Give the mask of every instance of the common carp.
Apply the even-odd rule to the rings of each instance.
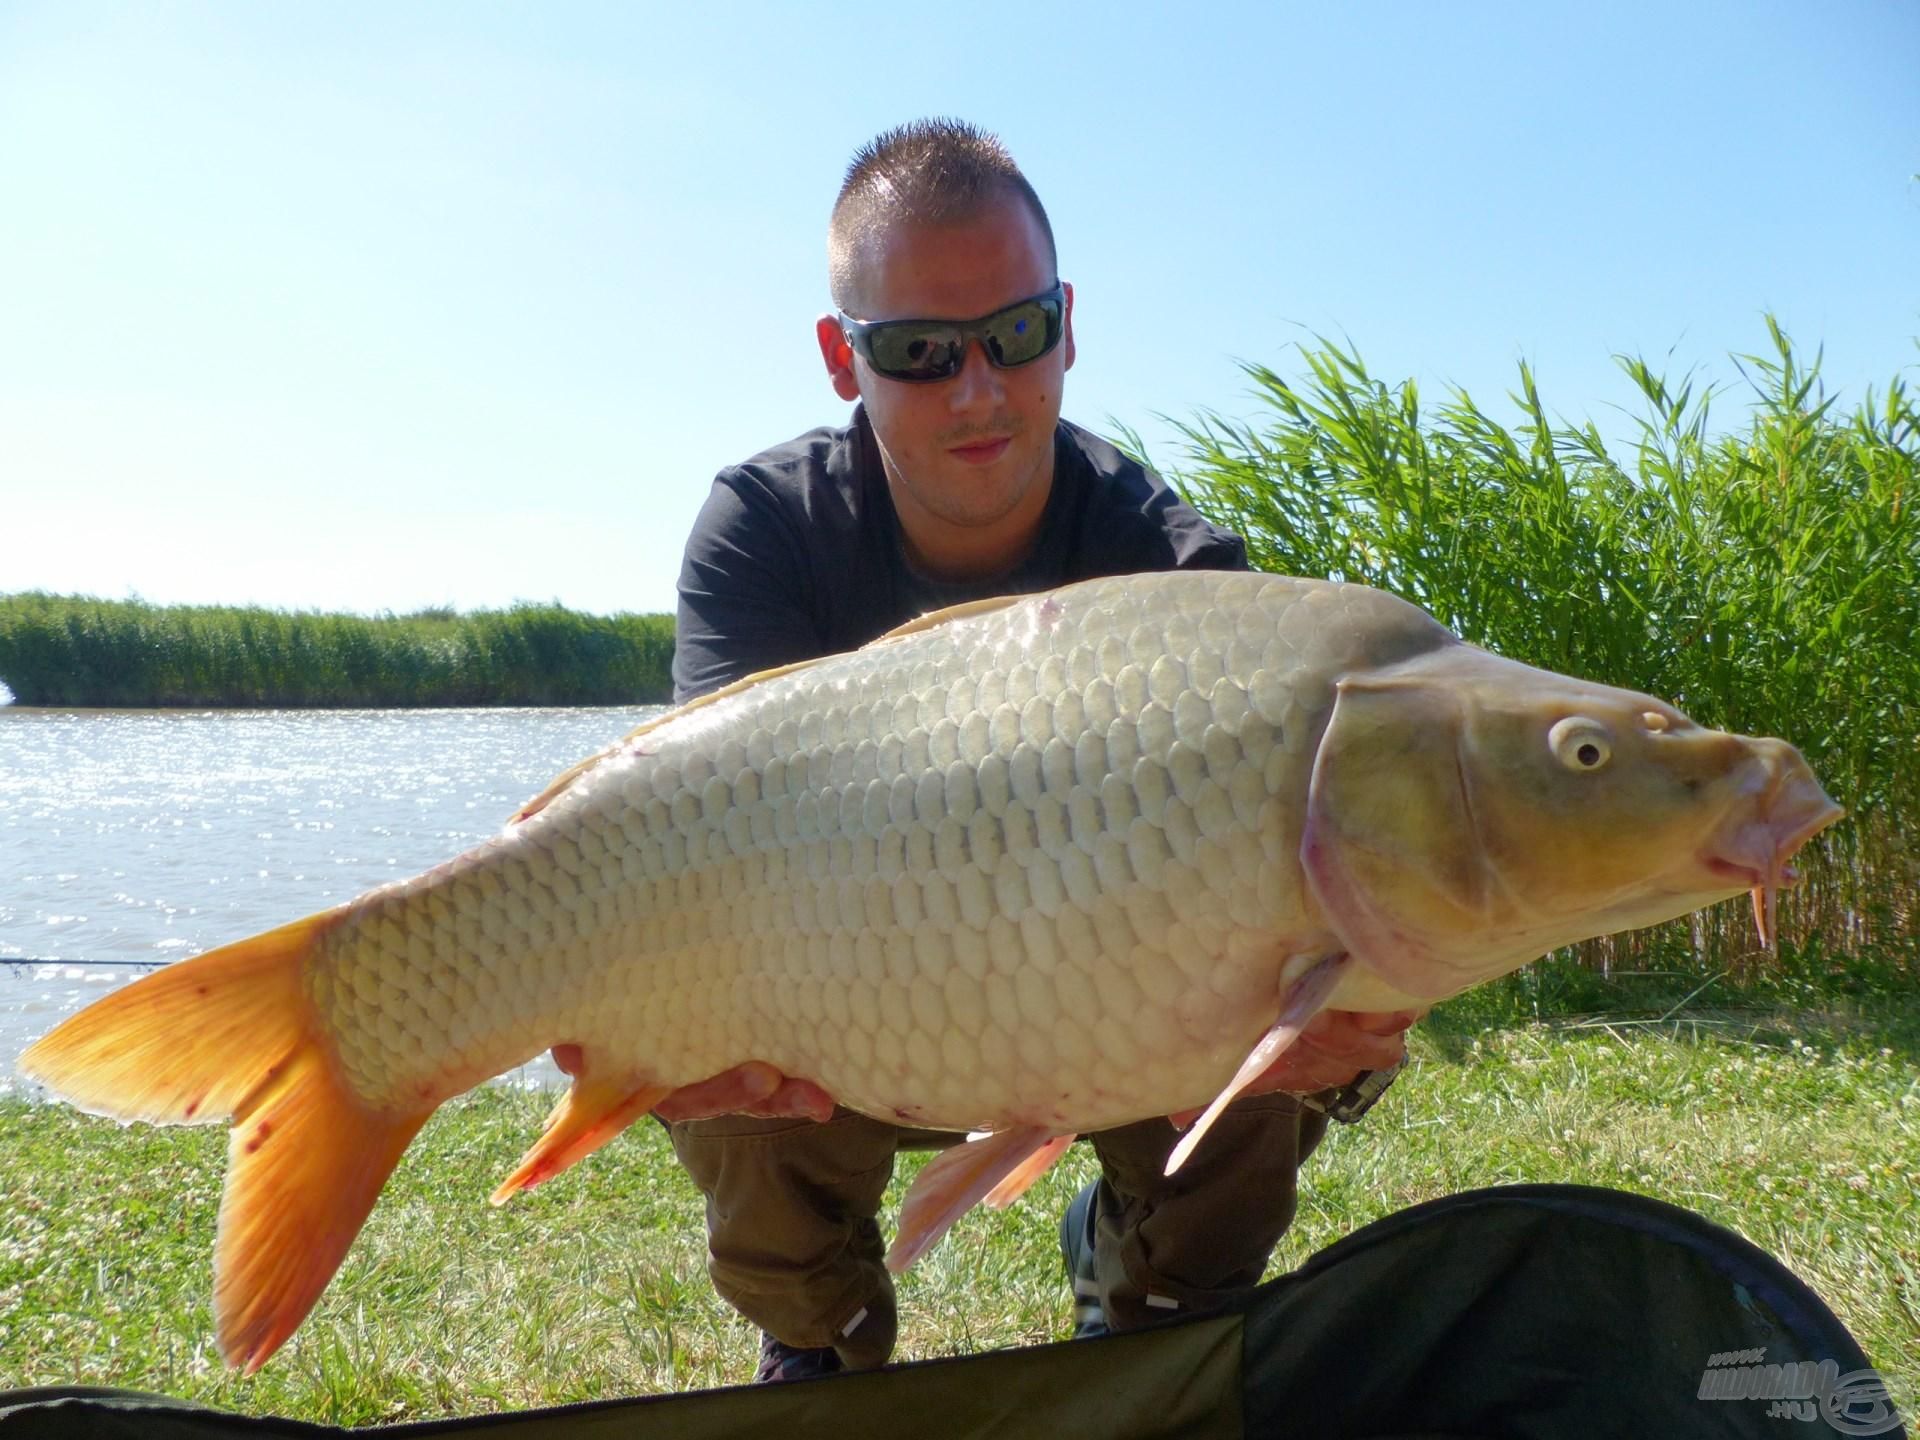
[[[545,1050],[567,1046],[573,1085],[496,1201],[565,1169],[683,1086],[752,1060],[813,1081],[847,1107],[912,1126],[986,1133],[929,1164],[908,1196],[891,1265],[902,1269],[976,1200],[1010,1201],[1079,1133],[1207,1106],[1170,1165],[1321,1010],[1417,1011],[1575,940],[1656,923],[1751,889],[1764,939],[1794,850],[1840,815],[1790,744],[1705,730],[1659,699],[1535,670],[1463,643],[1419,608],[1367,587],[1243,573],[1174,573],[1101,580],[938,612],[856,651],[761,674],[667,713],[564,774],[490,840],[419,877],[163,969],[74,1015],[27,1051],[20,1068],[84,1108],[131,1120],[232,1122],[215,1266],[219,1343],[228,1361],[254,1370],[294,1331],[336,1270],[402,1152],[436,1106]]]

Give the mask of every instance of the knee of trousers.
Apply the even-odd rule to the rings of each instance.
[[[1241,1102],[1226,1110],[1179,1172],[1168,1178],[1163,1166],[1179,1136],[1165,1120],[1149,1121],[1092,1137],[1104,1169],[1095,1248],[1103,1308],[1117,1330],[1187,1311],[1218,1307],[1259,1282],[1275,1247],[1296,1215],[1298,1166],[1324,1135],[1326,1116],[1300,1106],[1294,1096],[1272,1095]]]
[[[850,1112],[840,1112],[826,1123],[729,1117],[669,1125],[676,1153],[706,1199],[709,1274],[719,1294],[745,1317],[789,1345],[812,1349],[834,1344],[850,1367],[883,1363],[891,1352],[896,1324],[892,1282],[883,1265],[884,1245],[875,1217],[892,1169],[896,1144],[893,1127]]]

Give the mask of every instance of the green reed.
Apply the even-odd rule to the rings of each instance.
[[[1423,606],[1465,638],[1517,660],[1665,696],[1705,724],[1794,740],[1850,818],[1817,842],[1805,884],[1787,906],[1784,929],[1792,944],[1848,953],[1890,943],[1920,971],[1920,846],[1920,485],[1920,410],[1901,377],[1843,414],[1821,388],[1818,356],[1808,364],[1769,316],[1770,353],[1736,358],[1752,392],[1747,416],[1733,427],[1711,424],[1716,394],[1686,378],[1675,383],[1637,358],[1619,357],[1643,402],[1635,437],[1617,453],[1594,427],[1552,419],[1527,365],[1519,366],[1518,423],[1503,425],[1460,389],[1428,408],[1411,379],[1393,386],[1371,375],[1356,352],[1322,340],[1301,350],[1307,373],[1295,381],[1261,364],[1246,367],[1263,413],[1241,424],[1208,412],[1182,425],[1170,474],[1205,514],[1245,535],[1257,567],[1380,585]],[[1737,907],[1723,906],[1691,921],[1585,948],[1602,965],[1682,956],[1735,967],[1752,964],[1754,931]]]
[[[135,707],[202,706],[314,707],[622,704],[663,702],[671,696],[672,617],[660,615],[593,616],[554,605],[518,604],[509,609],[458,614],[437,608],[410,615],[374,617],[233,607],[162,606],[30,592],[0,597],[0,680],[26,705]]]

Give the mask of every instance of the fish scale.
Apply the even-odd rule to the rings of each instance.
[[[1276,941],[1314,939],[1298,879],[1269,861],[1297,844],[1305,776],[1269,757],[1294,755],[1332,695],[1325,638],[1356,627],[1286,625],[1289,611],[1349,603],[1393,610],[1411,645],[1447,638],[1426,616],[1383,596],[1274,577],[1232,576],[1204,590],[1145,577],[1097,583],[904,637],[755,686],[649,731],[594,766],[538,813],[435,873],[367,896],[327,935],[308,982],[354,1093],[375,1106],[427,1086],[455,1091],[567,1040],[638,1083],[684,1084],[752,1058],[813,1079],[853,1109],[936,1128],[993,1129],[1045,1119],[1093,1129],[1165,1110],[1169,1092],[1200,1101],[1256,1035],[1288,954]],[[446,974],[469,976],[480,1012],[457,1031]],[[1138,1002],[1149,994],[1174,1003],[1180,1049]],[[480,936],[450,934],[438,913],[480,911]],[[1133,1074],[1089,1081],[1109,1043]],[[1161,893],[1174,897],[1174,917],[1150,913]],[[1222,604],[1260,618],[1224,624]]]

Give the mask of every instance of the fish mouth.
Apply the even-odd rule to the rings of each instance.
[[[1705,868],[1716,877],[1737,883],[1740,888],[1747,889],[1767,882],[1767,874],[1755,866],[1739,863],[1717,856],[1708,856],[1701,859]],[[1773,876],[1774,882],[1781,888],[1791,888],[1800,881],[1800,872],[1790,864],[1783,864]]]
[[[1752,811],[1731,817],[1698,860],[1715,879],[1750,892],[1756,928],[1763,948],[1773,950],[1777,937],[1777,894],[1799,882],[1801,873],[1787,861],[1814,835],[1840,820],[1846,812],[1826,795],[1802,763],[1796,770],[1784,767],[1771,772],[1765,791]]]

